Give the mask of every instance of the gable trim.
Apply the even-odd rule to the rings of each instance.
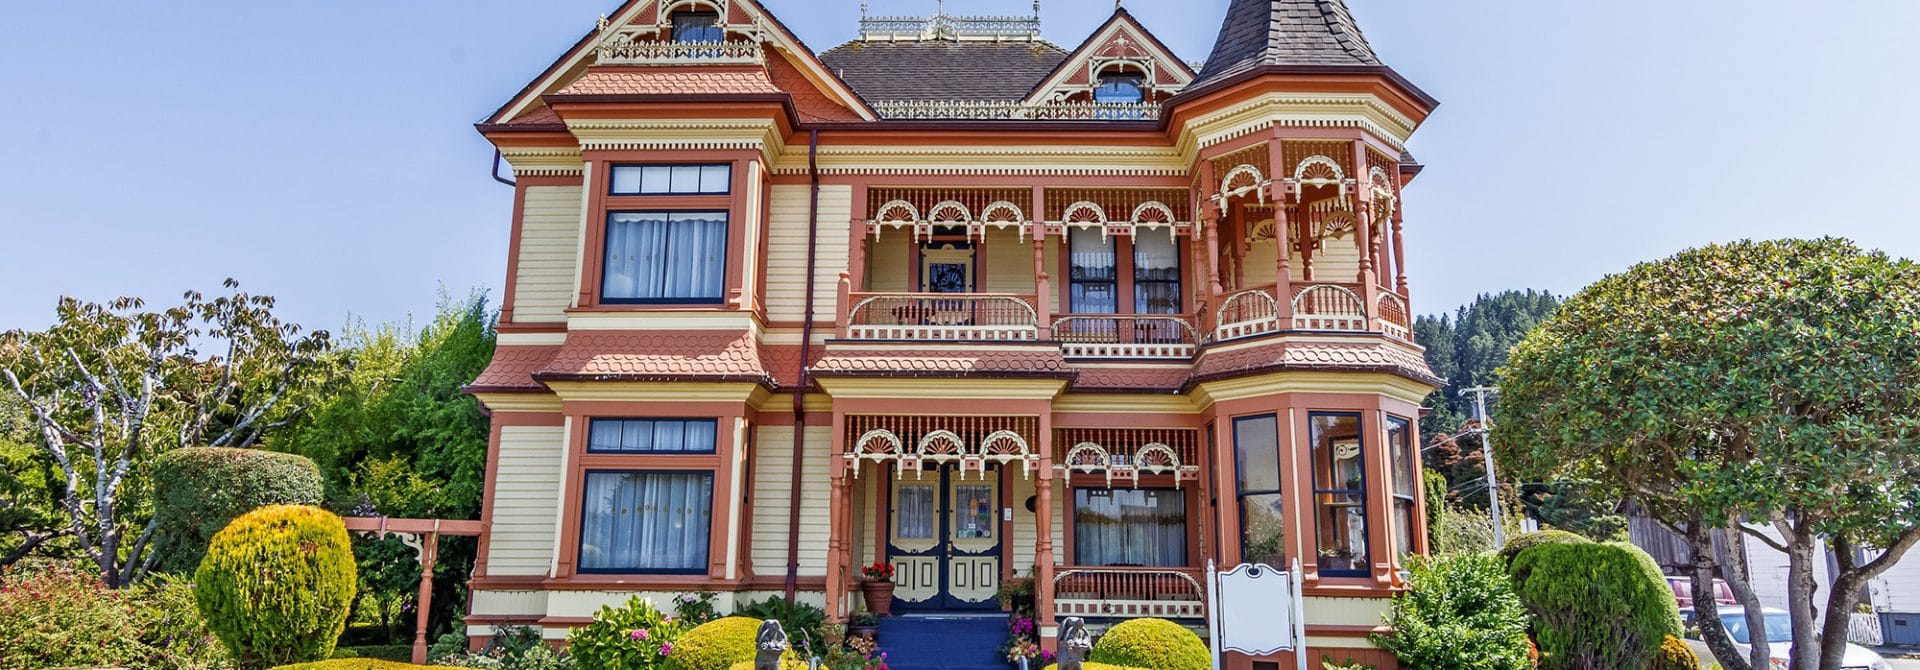
[[[1172,63],[1182,87],[1191,83],[1197,74],[1156,36],[1122,7],[1078,46],[1050,73],[1033,88],[1023,102],[1031,104],[1039,102],[1047,93],[1057,88],[1092,56],[1092,49],[1107,42],[1113,34],[1130,26],[1136,36],[1144,38],[1141,42],[1155,60],[1161,64]]]

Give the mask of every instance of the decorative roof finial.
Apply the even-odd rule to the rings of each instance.
[[[869,8],[868,3],[862,2],[860,6],[861,15],[863,20],[867,17]]]
[[[944,9],[944,0],[936,0],[937,6],[936,16],[945,16]]]
[[[1034,16],[1037,20],[1040,16],[1040,8],[1041,4],[1040,0],[1033,0],[1033,6]]]

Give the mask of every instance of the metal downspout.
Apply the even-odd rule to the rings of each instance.
[[[820,180],[817,165],[818,129],[809,130],[808,164],[810,183],[810,197],[808,215],[809,233],[807,251],[801,354],[792,393],[793,432],[786,578],[784,588],[785,598],[790,603],[794,601],[797,591],[804,456],[805,409],[804,401],[808,384],[807,373],[815,314],[817,247],[819,231],[818,218]]]

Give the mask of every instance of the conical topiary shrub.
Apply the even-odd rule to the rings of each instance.
[[[215,535],[195,575],[195,602],[211,630],[223,641],[241,668],[259,668],[328,658],[341,633],[357,586],[356,566],[346,528],[340,518],[324,510],[307,506],[268,506],[243,515]]]

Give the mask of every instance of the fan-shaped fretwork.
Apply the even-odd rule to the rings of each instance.
[[[1134,460],[1135,467],[1142,472],[1157,474],[1169,474],[1178,472],[1181,465],[1177,454],[1169,445],[1158,443],[1149,443],[1141,447],[1136,453]]]
[[[954,432],[942,429],[929,432],[921,437],[916,448],[916,454],[934,460],[954,460],[965,456],[967,452],[965,441]]]
[[[927,217],[929,222],[940,225],[966,224],[973,221],[973,215],[963,203],[955,200],[948,200],[937,203],[929,211]]]
[[[1089,201],[1078,201],[1068,206],[1065,210],[1063,220],[1067,225],[1089,227],[1097,225],[1103,226],[1109,221],[1106,212],[1099,204]]]

